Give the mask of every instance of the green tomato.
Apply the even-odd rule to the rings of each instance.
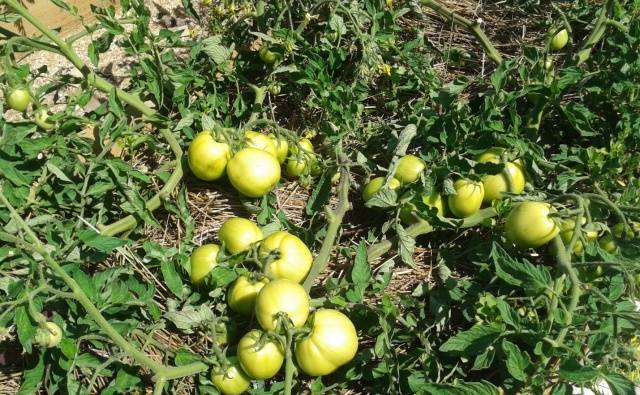
[[[216,244],[205,244],[195,249],[190,258],[190,264],[191,268],[190,273],[190,279],[193,284],[199,284],[206,278],[209,273],[217,264],[217,256],[220,250],[220,246]]]
[[[284,163],[287,157],[289,150],[289,146],[288,141],[284,138],[276,136],[272,134],[268,136],[272,139],[273,143],[276,148],[276,156],[280,164]]]
[[[219,179],[224,173],[230,157],[230,149],[227,143],[223,142],[219,142],[215,140],[211,132],[205,131],[198,134],[191,143],[188,150],[188,160],[189,166],[193,174],[198,178],[205,181],[211,181]]]
[[[575,219],[566,219],[561,222],[560,229],[560,235],[565,245],[568,245],[573,237],[575,226]],[[597,240],[598,236],[598,232],[594,230],[582,229],[583,235],[587,241],[593,241]],[[574,246],[573,251],[574,255],[581,255],[584,251],[584,247],[582,241],[578,240]],[[586,219],[583,216],[583,224],[586,223]]]
[[[41,128],[45,130],[51,130],[55,126],[52,122],[48,122],[49,115],[46,109],[42,108],[39,108],[35,113],[34,118],[34,122]]]
[[[219,391],[224,395],[239,395],[246,391],[250,387],[251,380],[244,372],[240,366],[237,358],[228,358],[229,365],[226,371],[222,371],[221,367],[214,368],[211,373],[211,380]]]
[[[373,196],[376,193],[381,189],[385,181],[385,177],[377,177],[370,180],[363,188],[362,197],[365,202],[369,201]],[[389,189],[397,189],[401,185],[400,181],[395,178],[391,178],[389,182]]]
[[[243,336],[238,343],[237,353],[240,364],[244,371],[252,378],[265,380],[271,378],[276,375],[281,368],[285,357],[283,348],[280,342],[272,340],[265,340],[260,344],[261,337],[263,336],[264,332],[254,329]]]
[[[448,196],[448,206],[450,211],[456,216],[461,218],[468,217],[476,213],[480,208],[482,204],[484,196],[484,188],[482,183],[462,178],[464,179],[459,179],[454,182],[454,188],[457,194]]]
[[[280,179],[280,165],[275,156],[264,151],[254,148],[244,148],[231,158],[227,166],[227,172],[229,180],[234,187],[242,194],[249,197],[256,198],[261,197],[274,189]]]
[[[258,132],[252,131],[246,131],[245,134],[245,146],[262,150],[276,157],[278,153],[275,145],[273,139],[268,136]]]
[[[552,207],[549,203],[529,201],[520,203],[513,208],[507,217],[506,221],[505,230],[507,238],[518,246],[525,248],[532,248],[539,247],[547,243],[557,235],[561,231],[554,221],[549,215],[552,211]]]
[[[245,315],[250,315],[254,312],[256,299],[259,292],[269,281],[267,278],[263,278],[257,281],[253,281],[248,277],[243,275],[239,277],[231,286],[228,291],[227,300],[229,307],[236,312]]]
[[[6,96],[8,106],[16,111],[25,112],[29,106],[31,102],[31,96],[29,92],[26,88],[15,88],[10,90]]]
[[[46,348],[51,348],[56,347],[59,345],[62,338],[62,329],[55,323],[51,321],[48,321],[41,326],[37,328],[35,336],[35,343],[41,347]]]
[[[280,279],[288,279],[298,283],[304,280],[308,273],[312,265],[313,257],[310,251],[301,239],[285,231],[280,231],[270,235],[262,241],[259,250],[259,255],[262,260],[267,260],[265,268],[265,274],[271,278]],[[275,254],[275,258],[268,260],[266,258],[271,254]]]
[[[599,246],[604,250],[609,253],[613,254],[617,252],[618,248],[617,244],[615,240],[611,234],[608,234],[604,236],[599,240]]]
[[[294,327],[299,327],[304,325],[309,314],[309,297],[303,287],[297,283],[287,279],[279,279],[270,282],[264,286],[257,296],[255,306],[256,319],[262,328],[268,331],[276,329],[278,313],[285,313],[291,321]]]
[[[298,365],[304,372],[312,376],[321,376],[329,374],[353,359],[358,349],[358,339],[355,327],[349,318],[341,312],[331,309],[319,309],[310,317],[311,331],[308,336],[296,342],[295,349],[295,354]]]
[[[221,227],[218,233],[218,238],[224,245],[227,250],[233,255],[249,250],[252,245],[262,240],[263,236],[262,230],[253,222],[247,219],[238,217],[233,217],[226,220]]]
[[[310,140],[306,139],[299,140],[298,145],[294,145],[289,148],[289,159],[287,160],[286,173],[289,178],[297,178],[304,174],[308,174],[316,161],[314,148]],[[299,146],[301,147],[303,152],[300,152]]]
[[[402,184],[410,184],[415,182],[419,179],[421,174],[424,170],[427,164],[420,158],[416,156],[412,155],[405,155],[399,159],[395,170],[394,177]]]
[[[500,174],[490,175],[485,175],[482,179],[484,190],[484,195],[483,202],[489,204],[494,200],[501,200],[504,192],[509,192],[519,194],[524,191],[525,183],[525,178],[521,160],[513,162],[507,162],[504,169]],[[501,155],[505,152],[505,148],[494,147],[477,156],[478,163],[501,163]],[[509,184],[509,175],[513,184]]]
[[[276,52],[271,51],[268,47],[263,45],[260,49],[259,52],[259,56],[260,58],[265,64],[270,65],[274,64],[280,57],[278,53]]]
[[[566,29],[563,29],[556,33],[550,42],[550,48],[552,51],[556,51],[560,50],[565,47],[568,41],[568,33]]]

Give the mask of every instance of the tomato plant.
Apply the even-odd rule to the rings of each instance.
[[[473,215],[479,210],[484,199],[484,195],[485,193],[483,183],[477,182],[467,179],[458,179],[454,184],[455,194],[448,196],[447,205],[451,212],[458,217],[467,217]]]
[[[265,273],[270,277],[278,279],[288,279],[295,282],[300,282],[305,279],[311,267],[313,258],[311,253],[307,246],[296,236],[284,231],[280,231],[272,234],[263,240],[259,249],[259,255],[267,262],[265,268]]]
[[[188,150],[188,158],[189,166],[194,175],[202,180],[209,181],[217,180],[225,174],[225,170],[230,157],[230,150],[228,144],[224,142],[216,141],[211,132],[205,131],[198,134],[191,143]]]
[[[7,104],[10,108],[21,112],[25,112],[28,108],[31,103],[31,96],[27,88],[13,88],[7,92],[5,97],[6,97]]]
[[[547,203],[541,202],[523,202],[514,207],[509,214],[506,220],[505,227],[506,237],[520,247],[539,247],[547,243],[559,233],[560,229],[554,220],[550,215],[552,212],[552,206]]]
[[[280,167],[278,161],[274,155],[259,149],[253,148],[244,148],[233,156],[229,161],[227,168],[227,174],[232,185],[242,194],[249,197],[261,197],[275,188],[280,179]]]
[[[215,244],[205,244],[195,249],[190,258],[190,278],[193,284],[198,284],[204,280],[212,269],[218,264],[218,255],[220,251],[220,246]]]
[[[238,395],[244,393],[249,387],[251,382],[249,377],[243,371],[237,359],[230,359],[225,371],[224,367],[214,368],[211,373],[211,380],[219,391],[224,395]]]
[[[251,315],[254,311],[256,298],[261,289],[269,282],[267,278],[262,278],[259,280],[254,281],[246,276],[239,276],[229,289],[227,299],[229,306],[232,310],[245,315]]]
[[[303,287],[297,283],[287,279],[280,279],[269,282],[261,289],[257,296],[255,304],[255,311],[257,320],[264,330],[275,330],[277,323],[280,319],[279,314],[286,314],[286,319],[290,320],[295,327],[302,326],[305,322],[309,313],[309,298]]]

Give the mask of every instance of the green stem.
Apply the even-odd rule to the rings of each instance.
[[[560,236],[558,234],[552,241],[554,249],[556,252],[556,259],[558,266],[568,277],[571,284],[570,299],[565,316],[565,324],[558,335],[555,340],[556,344],[562,344],[570,327],[573,320],[573,315],[577,307],[580,296],[582,295],[581,284],[576,272],[572,265],[572,263],[569,255]]]
[[[613,0],[609,0],[601,7],[600,13],[593,29],[590,35],[576,55],[575,60],[578,66],[585,62],[589,58],[594,47],[602,38],[605,32],[609,20],[608,15],[611,11],[613,4]]]
[[[121,335],[106,319],[101,313],[99,309],[93,304],[78,284],[52,257],[33,231],[6,198],[0,189],[0,201],[10,212],[12,217],[18,225],[26,234],[30,240],[33,250],[43,257],[44,261],[47,265],[58,277],[64,281],[71,291],[74,297],[83,307],[89,315],[107,335],[110,339],[139,364],[145,366],[154,372],[157,376],[161,376],[167,379],[173,379],[193,375],[207,370],[208,366],[201,362],[197,362],[182,366],[166,366],[152,359],[147,355],[139,350],[130,342]]]
[[[285,380],[284,395],[291,395],[292,391],[293,381],[293,377],[295,369],[293,362],[292,349],[293,345],[292,336],[292,332],[287,324],[286,329],[285,360]]]
[[[262,105],[266,97],[266,87],[259,87],[253,84],[247,84],[252,90],[254,92],[255,96],[253,104],[252,112],[248,121],[249,124],[257,120],[262,108]]]
[[[347,166],[340,166],[340,180],[338,186],[338,202],[335,209],[331,210],[329,206],[325,207],[325,211],[328,222],[327,232],[320,250],[314,261],[309,273],[303,284],[306,291],[309,292],[317,276],[324,271],[329,261],[334,244],[344,216],[350,207],[348,196],[350,184],[350,176]],[[340,152],[340,162],[346,163],[346,157]]]
[[[163,391],[164,386],[166,382],[167,381],[165,377],[161,376],[156,376],[156,382],[155,382],[153,395],[161,395]]]
[[[478,22],[473,22],[450,10],[434,0],[421,0],[422,4],[432,9],[440,15],[452,21],[456,24],[470,31],[477,39],[491,60],[498,65],[502,63],[503,59],[498,50],[494,47],[492,43],[481,28]]]
[[[475,226],[486,220],[497,216],[497,212],[492,208],[487,208],[478,211],[477,213],[469,217],[463,219],[459,227],[461,229]],[[367,253],[369,262],[372,262],[390,250],[397,241],[397,238],[394,238],[381,241],[369,247]],[[421,221],[408,227],[406,230],[407,235],[413,238],[429,233],[435,230],[435,228],[425,220],[419,220]]]

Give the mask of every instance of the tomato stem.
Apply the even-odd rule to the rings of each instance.
[[[338,192],[338,201],[335,209],[333,211],[328,204],[325,210],[325,215],[327,219],[328,225],[326,234],[319,252],[314,260],[310,271],[303,284],[304,289],[309,292],[317,276],[322,273],[328,264],[334,244],[344,216],[350,208],[350,203],[348,198],[350,183],[350,176],[348,168],[344,164],[347,160],[346,156],[341,152],[341,148],[338,146],[339,158],[341,163],[340,170],[340,180],[337,188]]]
[[[495,63],[499,65],[503,62],[502,56],[489,39],[481,28],[479,22],[473,22],[450,10],[435,0],[421,0],[422,4],[430,8],[443,17],[468,30],[474,35],[481,45],[489,58]]]
[[[291,329],[289,325],[285,325],[286,331],[285,357],[285,380],[284,395],[291,395],[292,392],[293,378],[295,367],[293,363],[292,350],[293,344],[293,335]]]
[[[472,227],[477,225],[488,219],[492,218],[498,215],[496,211],[491,207],[479,210],[476,214],[463,219],[461,224],[459,227],[460,229]],[[368,249],[367,254],[369,262],[373,262],[391,249],[397,241],[397,237],[385,240],[372,245]],[[433,232],[436,229],[427,221],[420,218],[420,221],[406,228],[407,235],[413,238]]]

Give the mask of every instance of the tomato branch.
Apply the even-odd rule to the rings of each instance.
[[[599,16],[591,33],[578,52],[575,57],[576,65],[580,65],[585,62],[589,58],[594,47],[602,38],[606,30],[607,25],[612,23],[608,16],[612,11],[614,2],[612,0],[608,0],[601,8]]]
[[[475,226],[490,218],[497,216],[497,212],[492,208],[487,208],[478,211],[477,213],[469,217],[463,219],[459,227],[461,229]],[[397,237],[385,240],[372,245],[368,249],[367,254],[369,262],[373,262],[391,249],[397,242]],[[435,229],[428,221],[420,219],[420,221],[406,228],[407,235],[414,238],[426,234],[433,232]]]
[[[45,263],[69,288],[74,297],[83,307],[87,313],[107,335],[110,339],[139,364],[148,368],[155,373],[156,377],[168,380],[193,375],[207,370],[208,366],[201,362],[197,362],[182,366],[166,366],[154,360],[146,354],[135,347],[131,342],[126,339],[107,321],[98,308],[94,305],[74,279],[52,257],[34,232],[5,197],[0,187],[0,201],[9,211],[16,224],[24,231],[31,243],[32,249],[42,257]]]
[[[504,61],[500,53],[494,46],[481,28],[479,23],[477,21],[473,22],[452,11],[434,0],[421,0],[422,4],[430,8],[443,17],[468,30],[474,35],[481,45],[489,58],[495,63],[499,65]]]
[[[325,209],[325,213],[328,223],[327,232],[320,250],[313,263],[309,273],[303,284],[306,291],[309,292],[317,276],[322,273],[328,264],[333,247],[344,216],[350,208],[348,196],[350,184],[350,175],[347,167],[343,165],[346,160],[346,156],[340,152],[339,159],[341,163],[340,170],[340,178],[338,186],[338,202],[334,211],[327,205]]]

